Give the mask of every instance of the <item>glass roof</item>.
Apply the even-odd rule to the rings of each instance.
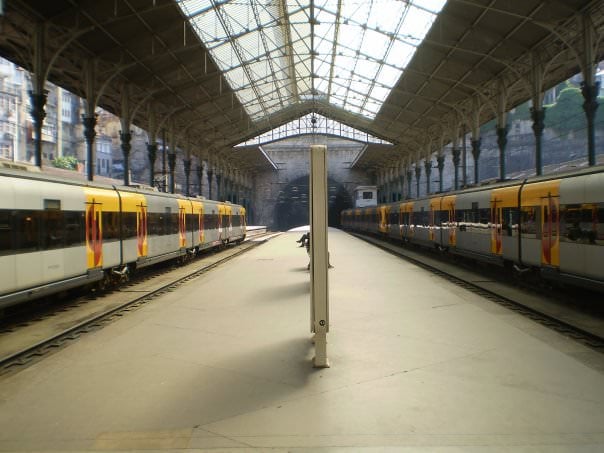
[[[258,120],[297,103],[314,100],[328,103],[371,119],[375,117],[447,0],[176,0],[181,9],[204,44],[252,120]]]
[[[368,143],[387,144],[391,144],[390,142],[377,138],[371,135],[316,113],[312,113],[303,116],[295,120],[280,126],[274,129],[235,146],[243,146],[258,145],[298,135],[309,134],[318,134],[333,135],[357,141]]]

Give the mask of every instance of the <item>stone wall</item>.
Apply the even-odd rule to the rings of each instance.
[[[310,170],[309,163],[309,149],[312,144],[326,144],[328,149],[328,171],[329,209],[330,225],[338,226],[339,213],[343,208],[351,207],[354,188],[360,185],[372,184],[370,176],[350,167],[364,147],[361,143],[326,137],[305,136],[286,140],[261,146],[265,152],[277,166],[277,170],[256,175],[254,182],[254,195],[251,223],[265,225],[274,230],[286,230],[296,226],[308,224],[308,179]]]

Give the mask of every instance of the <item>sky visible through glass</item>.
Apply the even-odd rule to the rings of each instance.
[[[252,120],[258,120],[298,103],[309,101],[325,103],[371,119],[375,117],[447,0],[178,0],[178,4],[221,71]]]

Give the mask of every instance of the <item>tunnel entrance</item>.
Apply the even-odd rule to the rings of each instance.
[[[298,178],[289,183],[280,191],[276,202],[274,220],[275,218],[275,228],[281,231],[286,231],[297,226],[309,224],[309,176],[307,175]],[[340,228],[340,215],[341,211],[352,207],[352,200],[350,195],[342,184],[328,177],[327,185],[328,187],[328,225],[336,228]]]

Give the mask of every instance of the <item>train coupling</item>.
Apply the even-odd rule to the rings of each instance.
[[[529,267],[522,267],[517,264],[514,264],[513,266],[514,270],[520,274],[523,274],[530,271],[532,269]]]
[[[112,273],[117,276],[121,279],[126,281],[129,277],[129,268],[126,264],[120,269],[112,269]]]

